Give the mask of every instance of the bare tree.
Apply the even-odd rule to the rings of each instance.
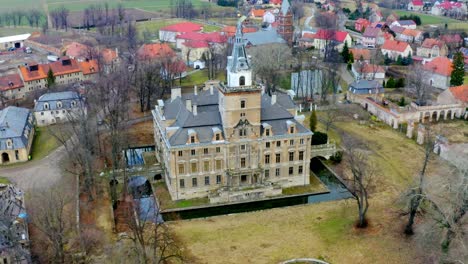
[[[161,98],[164,92],[163,84],[162,67],[160,63],[151,61],[143,61],[138,64],[135,79],[135,86],[139,99],[140,108],[141,112],[147,111],[151,110],[152,105],[151,102],[154,96],[159,99]]]
[[[357,226],[360,228],[364,228],[368,225],[366,217],[369,206],[369,190],[374,180],[374,170],[372,166],[369,162],[368,156],[365,152],[365,146],[356,141],[349,136],[344,139],[344,145],[347,163],[351,172],[349,179],[349,185],[351,188],[358,206],[358,222]]]
[[[333,124],[333,123],[337,121],[339,116],[338,111],[335,109],[329,109],[325,111],[325,117],[323,120],[324,126],[325,124],[325,130],[327,134],[329,130]]]
[[[279,76],[278,72],[287,65],[291,61],[292,57],[291,51],[286,45],[282,44],[272,44],[270,45],[264,45],[260,47],[255,47],[251,48],[252,64],[253,70],[256,75],[260,78],[265,85],[269,93],[276,91],[276,87],[279,83]]]
[[[70,231],[70,227],[65,210],[65,205],[71,201],[69,190],[67,190],[62,186],[57,184],[52,186],[48,189],[38,189],[31,193],[32,196],[29,203],[30,216],[33,226],[36,228],[46,237],[47,241],[43,241],[50,245],[49,249],[51,255],[50,260],[54,263],[65,263],[66,253],[66,246],[67,242],[66,233]]]
[[[412,65],[408,71],[407,76],[407,80],[406,91],[411,95],[416,98],[416,103],[419,105],[425,105],[430,95],[430,85],[428,84],[429,76],[428,72],[424,70],[421,65]]]
[[[414,221],[419,208],[424,196],[425,195],[423,191],[425,182],[425,178],[427,167],[430,161],[433,154],[435,138],[430,126],[426,124],[425,128],[424,143],[424,156],[421,170],[419,174],[417,182],[409,191],[408,195],[409,199],[408,208],[408,213],[409,217],[408,222],[404,230],[405,234],[410,235],[414,234],[413,227]]]

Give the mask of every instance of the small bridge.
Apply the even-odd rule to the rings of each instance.
[[[319,157],[320,156],[325,158],[328,159],[332,156],[337,152],[336,144],[334,143],[329,143],[325,144],[317,145],[312,145],[311,148],[311,159],[315,157]]]

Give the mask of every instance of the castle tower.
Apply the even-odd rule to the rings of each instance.
[[[289,0],[283,0],[282,3],[280,11],[277,18],[278,18],[278,23],[277,31],[290,46],[292,45],[293,39],[293,34],[294,30],[293,23],[293,17]]]
[[[235,140],[254,139],[260,135],[261,89],[259,86],[253,84],[252,77],[252,69],[250,59],[245,50],[245,44],[242,35],[242,19],[238,22],[232,53],[228,58],[227,69],[227,85],[220,84],[219,109],[225,134],[228,140]]]

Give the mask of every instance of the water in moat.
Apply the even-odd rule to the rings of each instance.
[[[273,198],[266,200],[252,201],[240,203],[232,204],[213,205],[213,206],[197,208],[186,208],[170,212],[162,212],[162,215],[165,221],[199,218],[214,216],[269,209],[296,205],[316,203],[320,202],[345,199],[353,197],[352,195],[340,180],[335,177],[333,173],[324,166],[321,160],[314,158],[311,163],[312,170],[327,187],[329,191],[321,193],[298,195],[290,197],[285,197]]]

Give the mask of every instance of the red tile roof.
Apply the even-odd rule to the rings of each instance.
[[[263,9],[258,9],[252,8],[251,13],[252,16],[257,17],[263,17],[264,13],[265,15],[265,10]]]
[[[383,49],[390,50],[394,51],[403,52],[406,50],[409,45],[408,43],[400,41],[388,40],[386,40],[383,45],[382,48]]]
[[[209,47],[209,46],[208,42],[204,41],[187,41],[183,43],[184,46],[192,48],[205,48]]]
[[[225,26],[222,30],[223,33],[228,37],[234,36],[236,32],[236,27],[234,26]],[[242,29],[242,33],[249,33],[258,31],[258,29],[251,27],[243,27]]]
[[[84,61],[79,63],[79,66],[84,75],[93,74],[98,72],[98,64],[96,60],[87,60],[89,61]]]
[[[29,68],[33,65],[25,66],[20,66],[20,72],[22,76],[24,81],[28,82],[29,81],[38,80],[46,78],[48,72],[51,68],[55,76],[67,74],[76,73],[81,71],[77,61],[75,59],[69,59],[68,57],[64,56],[58,61],[47,64],[38,64],[37,67],[38,69],[35,71],[30,71]],[[70,60],[70,65],[63,65],[63,60]]]
[[[401,34],[408,36],[411,36],[416,38],[417,37],[421,35],[422,33],[422,31],[411,29],[405,29]]]
[[[225,43],[227,42],[227,38],[226,36],[219,32],[204,33],[196,32],[189,32],[176,36],[177,39],[184,39],[190,41],[201,41],[213,43]]]
[[[447,35],[443,35],[440,37],[438,38],[448,43],[460,43],[462,40],[461,36],[458,34],[445,34]]]
[[[331,30],[319,29],[315,35],[314,38],[318,39],[329,40],[334,40],[340,42],[344,42],[346,38],[348,35],[348,33],[344,31]]]
[[[182,22],[180,23],[179,23],[167,26],[160,29],[160,30],[164,31],[181,32],[190,32],[201,31],[203,27],[202,26],[202,25],[190,22]]]
[[[0,78],[0,90],[3,91],[20,88],[24,87],[24,85],[20,75],[18,74],[12,74],[8,75],[2,76]]]
[[[169,57],[175,56],[175,52],[170,48],[170,46],[164,43],[160,44],[158,43],[154,43],[152,44],[145,44],[141,46],[137,52],[139,58],[142,59],[154,59],[163,56],[171,56]]]
[[[412,3],[414,6],[423,6],[424,5],[423,1],[419,0],[413,0]]]
[[[445,43],[441,40],[429,38],[428,38],[424,40],[421,46],[421,47],[426,48],[431,48],[435,46],[439,46],[437,47],[442,48]]]
[[[381,32],[381,28],[379,28],[367,27],[364,32],[363,35],[365,37],[369,37],[376,38],[379,34]]]
[[[357,49],[353,48],[349,50],[353,55],[355,61],[360,60],[361,57],[361,55],[364,60],[370,60],[371,57],[370,50],[366,49]]]
[[[88,46],[77,42],[73,42],[71,43],[65,47],[66,51],[66,55],[72,58],[85,57],[88,55],[88,50],[91,48]]]
[[[359,72],[360,71],[362,73],[385,73],[385,71],[383,67],[378,65],[373,64],[369,64],[365,63],[362,67],[357,66]]]
[[[463,85],[454,87],[450,87],[449,89],[453,96],[457,99],[462,101],[463,102],[468,102],[468,85],[467,84]]]
[[[437,57],[423,66],[426,70],[431,72],[434,73],[445,76],[450,76],[450,75],[453,70],[453,66],[451,60],[446,57],[440,56],[442,57]]]

